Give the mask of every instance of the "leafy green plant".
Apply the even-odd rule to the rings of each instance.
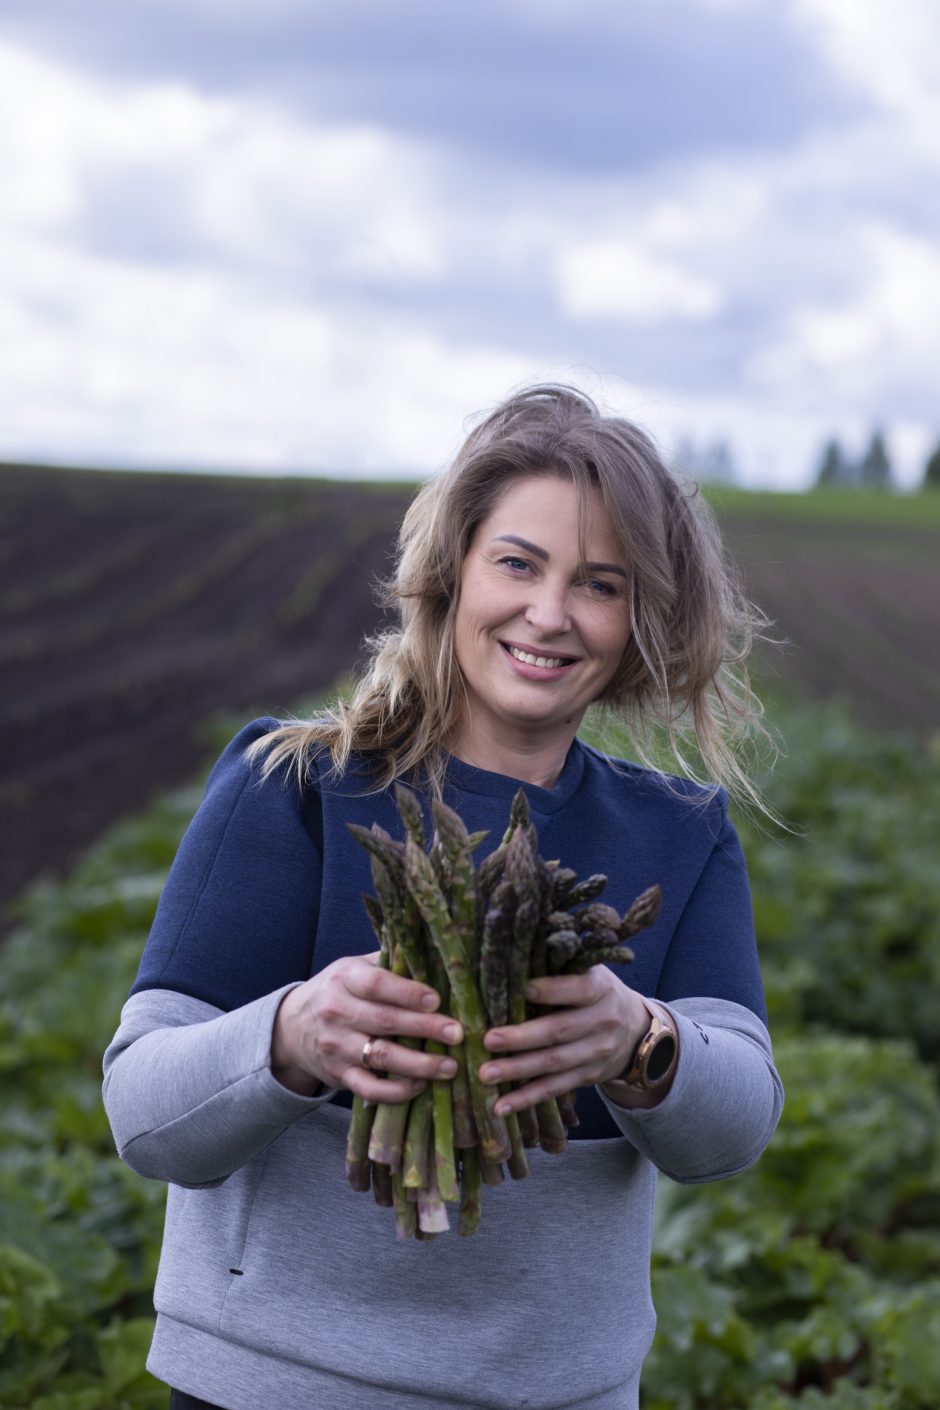
[[[866,1035],[910,1037],[924,1057],[935,1063],[940,1059],[940,1033],[935,1014],[940,982],[940,871],[936,864],[936,839],[940,834],[940,759],[916,739],[863,732],[837,707],[788,711],[784,726],[787,755],[764,788],[796,835],[787,837],[744,824],[744,837],[754,896],[756,921],[773,1030],[786,1026],[828,1027]]]
[[[940,1140],[935,1011],[940,962],[940,886],[934,858],[940,811],[940,760],[915,742],[864,734],[837,710],[788,710],[780,722],[789,755],[763,786],[794,833],[743,824],[772,1024],[787,1101],[780,1129],[757,1167],[725,1183],[687,1188],[660,1182],[653,1279],[660,1327],[644,1376],[643,1410],[936,1410],[940,1402]],[[200,792],[196,789],[169,798],[141,818],[113,829],[63,884],[36,886],[20,905],[20,926],[0,954],[0,1410],[164,1410],[167,1392],[143,1370],[152,1322],[151,1299],[162,1221],[163,1187],[135,1176],[116,1158],[100,1102],[100,1060],[135,970],[162,881]]]
[[[116,827],[63,884],[36,886],[20,904],[20,925],[0,954],[0,1103],[4,1112],[0,1140],[0,1406],[18,1410],[165,1410],[166,1390],[143,1370],[152,1327],[151,1299],[162,1224],[164,1187],[138,1179],[117,1159],[100,1099],[102,1048],[117,1024],[167,869],[199,795],[190,790],[161,803],[142,818]]]
[[[703,1187],[680,1187],[663,1182],[658,1202],[653,1294],[660,1312],[660,1330],[644,1377],[649,1407],[675,1406],[677,1410],[737,1405],[774,1383],[793,1396],[812,1386],[833,1393],[845,1382],[889,1390],[903,1410],[933,1410],[940,1385],[940,1338],[926,1338],[940,1313],[940,1106],[934,1075],[904,1043],[830,1034],[787,1038],[777,1044],[776,1058],[788,1095],[779,1131],[759,1163],[744,1175]]]

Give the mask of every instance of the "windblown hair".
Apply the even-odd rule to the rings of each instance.
[[[577,486],[583,500],[592,491],[599,495],[631,571],[632,634],[618,669],[597,702],[605,713],[625,723],[638,756],[649,763],[654,739],[664,731],[672,757],[686,776],[704,775],[742,801],[763,805],[741,762],[741,745],[762,729],[743,663],[765,620],[744,598],[735,572],[724,556],[715,520],[699,493],[676,480],[646,433],[627,419],[603,415],[588,396],[565,385],[543,384],[511,396],[472,430],[446,472],[421,487],[402,521],[395,572],[382,588],[383,605],[397,612],[398,624],[368,640],[370,655],[351,699],[338,702],[317,721],[287,723],[254,745],[267,773],[286,763],[303,779],[312,755],[328,747],[336,774],[344,773],[354,752],[372,756],[378,790],[400,777],[421,777],[439,791],[445,764],[444,750],[460,718],[465,692],[453,645],[461,566],[477,528],[513,480],[539,475],[563,476]],[[689,740],[702,763],[697,770],[686,757]]]

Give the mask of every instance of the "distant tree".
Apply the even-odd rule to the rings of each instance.
[[[839,439],[833,438],[826,443],[816,479],[816,485],[821,488],[826,487],[844,487],[855,482],[855,467],[845,458]]]
[[[728,442],[722,438],[712,443],[702,458],[703,464],[704,478],[712,483],[733,484],[737,482],[738,476],[733,454]]]
[[[874,430],[868,448],[859,465],[859,483],[865,488],[886,489],[891,487],[893,477],[891,464],[881,430]]]
[[[923,488],[940,489],[940,441],[927,460],[924,473]]]
[[[699,480],[699,464],[698,453],[692,439],[684,434],[677,443],[673,456],[673,464],[683,477],[689,480]]]
[[[679,441],[674,452],[673,465],[687,478],[696,482],[731,484],[737,482],[738,474],[730,444],[724,439],[718,439],[703,447],[686,434]]]

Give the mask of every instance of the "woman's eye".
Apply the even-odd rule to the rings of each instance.
[[[528,568],[528,562],[521,558],[513,556],[506,556],[499,560],[500,564],[515,570],[524,570]]]
[[[616,588],[609,582],[605,580],[595,579],[589,579],[586,584],[592,592],[599,596],[607,597],[616,595]]]

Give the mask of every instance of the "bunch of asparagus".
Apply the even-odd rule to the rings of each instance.
[[[608,880],[599,873],[579,882],[574,871],[540,857],[524,791],[516,793],[502,844],[475,868],[471,857],[487,833],[469,834],[458,814],[438,800],[431,805],[436,832],[427,851],[420,805],[412,792],[398,785],[395,797],[405,829],[405,842],[395,840],[376,823],[369,829],[350,823],[350,831],[370,855],[375,895],[363,898],[380,946],[380,965],[435,988],[440,996],[439,1011],[456,1017],[464,1029],[464,1042],[450,1048],[428,1041],[428,1051],[451,1054],[458,1066],[454,1079],[430,1082],[411,1102],[373,1104],[354,1098],[347,1150],[347,1175],[354,1190],[372,1190],[377,1203],[394,1209],[398,1236],[429,1240],[450,1227],[446,1204],[459,1204],[459,1233],[470,1236],[480,1224],[483,1185],[503,1182],[503,1163],[516,1180],[528,1174],[527,1147],[558,1153],[565,1149],[568,1128],[578,1125],[573,1093],[502,1119],[493,1109],[503,1089],[483,1084],[478,1073],[489,1055],[482,1042],[487,1028],[521,1022],[544,1011],[526,1001],[525,985],[532,977],[583,972],[598,962],[628,963],[634,956],[624,942],[655,921],[661,903],[660,887],[654,885],[639,896],[624,916],[597,900]]]

